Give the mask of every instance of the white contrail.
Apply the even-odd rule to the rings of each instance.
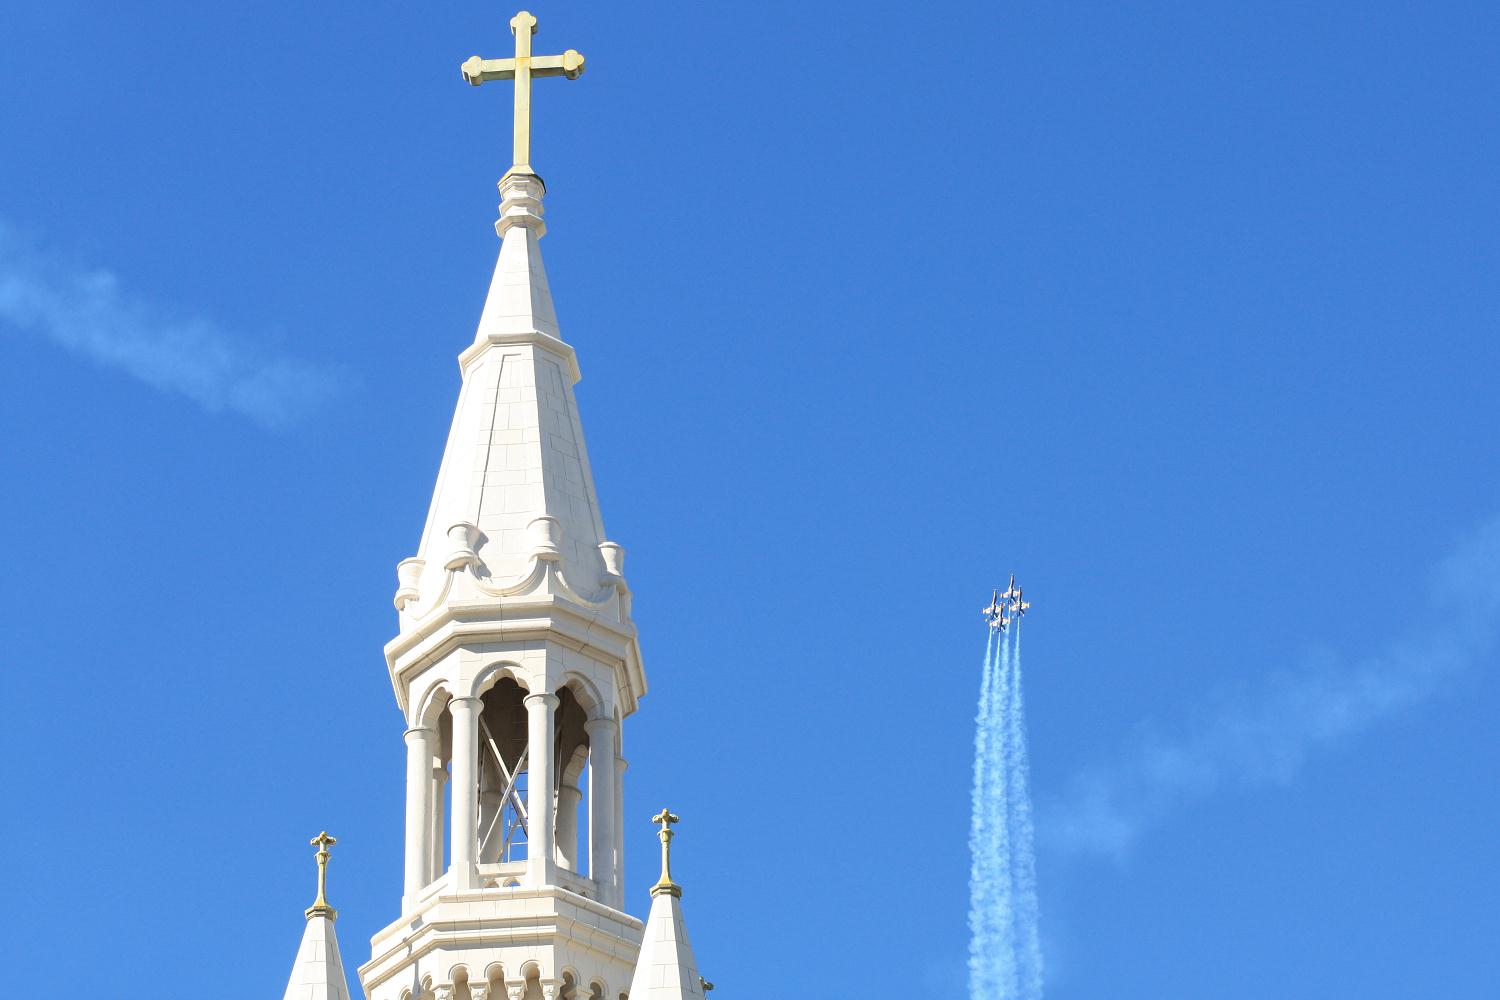
[[[274,429],[296,421],[338,390],[340,379],[332,369],[255,350],[250,342],[204,319],[164,316],[163,311],[122,290],[116,276],[108,271],[64,268],[20,240],[7,226],[0,222],[0,327],[43,335],[55,343],[98,364],[120,370],[157,389],[184,396],[210,412],[233,411]]]
[[[1015,753],[1015,734],[1011,728],[1011,679],[1013,667],[1009,637],[1002,632],[999,641],[998,658],[989,723],[992,732],[985,802],[992,830],[988,855],[988,878],[991,883],[992,950],[996,963],[996,992],[990,995],[1008,1000],[1018,997],[1019,965],[1015,944],[1016,904],[1013,870],[1014,834],[1008,787],[1011,762]]]
[[[970,917],[970,1000],[1039,1000],[1041,993],[1041,960],[1036,923],[1037,914],[1027,759],[1018,645],[1012,637],[992,634],[987,644],[979,711],[976,719],[975,778],[970,845],[972,854]]]
[[[1426,612],[1411,616],[1420,624],[1376,654],[1349,665],[1328,654],[1298,670],[1271,675],[1255,695],[1200,711],[1197,724],[1174,736],[1145,738],[1113,762],[1079,774],[1059,800],[1048,803],[1042,818],[1044,843],[1057,850],[1122,856],[1145,830],[1164,819],[1175,807],[1224,787],[1285,783],[1296,777],[1309,755],[1342,742],[1432,696],[1451,677],[1491,655],[1500,636],[1500,518],[1486,524],[1437,566]]]
[[[989,742],[992,730],[989,720],[994,692],[995,631],[991,630],[988,636],[982,668],[981,691],[976,715],[974,772],[971,809],[971,827],[969,843],[971,856],[969,929],[971,945],[969,963],[971,983],[976,984],[988,980],[991,974],[988,946],[991,907],[988,856],[991,839],[991,824],[987,801],[989,782]]]
[[[1012,872],[1014,899],[1015,940],[1018,974],[1018,996],[1026,1000],[1039,1000],[1043,990],[1043,964],[1039,936],[1039,909],[1037,893],[1032,805],[1029,787],[1029,755],[1025,717],[1021,655],[1021,625],[1018,617],[1014,629],[1009,687],[1007,731],[1012,738],[1012,750],[1009,762],[1009,784],[1007,800],[1011,815],[1012,835]]]

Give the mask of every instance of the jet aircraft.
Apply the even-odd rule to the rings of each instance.
[[[999,596],[1007,602],[1007,609],[1010,617],[1017,619],[1024,615],[1031,605],[1023,599],[1023,590],[1017,586],[1014,574],[1011,574],[1008,590]]]
[[[1013,573],[1006,591],[1002,593],[997,589],[993,590],[991,604],[981,611],[992,630],[1004,632],[1012,622],[1019,620],[1031,606],[1024,598],[1022,589],[1017,584]]]
[[[1000,632],[1004,632],[1011,621],[1009,615],[1010,602],[1007,596],[1003,598],[997,588],[992,594],[992,603],[981,612],[986,618],[991,629]]]

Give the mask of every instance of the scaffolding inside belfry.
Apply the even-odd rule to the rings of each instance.
[[[479,721],[482,751],[486,758],[481,773],[488,787],[482,794],[487,797],[490,789],[499,786],[498,807],[482,811],[479,844],[481,860],[506,862],[525,859],[528,834],[528,818],[525,804],[527,787],[526,770],[529,747],[524,747],[513,765],[508,766],[498,744],[482,716]]]

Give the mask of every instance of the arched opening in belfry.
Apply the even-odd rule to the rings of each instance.
[[[525,675],[502,663],[487,673],[475,694],[452,695],[444,686],[431,688],[405,735],[407,746],[407,896],[413,901],[446,872],[455,872],[456,883],[471,888],[505,888],[556,883],[590,898],[618,906],[619,878],[619,716],[586,676],[570,672],[561,686],[550,691],[528,687]]]
[[[485,981],[487,985],[486,993],[491,1000],[508,1000],[508,990],[507,992],[503,966],[498,963],[493,963],[486,969]]]
[[[512,678],[501,679],[483,694],[478,733],[479,777],[479,863],[486,864],[526,860],[529,837],[528,786],[527,777],[529,750],[526,690]]]
[[[586,802],[587,780],[588,738],[585,726],[587,713],[571,687],[565,686],[558,691],[558,705],[555,712],[556,763],[553,772],[557,777],[555,860],[561,868],[582,874],[587,866],[580,859],[587,859],[587,850],[580,851],[580,846],[588,843],[587,811],[582,806]]]
[[[421,881],[428,884],[442,876],[448,867],[449,828],[452,796],[450,768],[452,752],[452,716],[444,695],[442,708],[434,727],[435,735],[431,764],[431,777],[432,783],[431,800],[432,806],[428,819],[431,826],[428,836],[431,855],[428,864],[427,877]]]
[[[535,964],[528,962],[522,969],[524,986],[522,994],[523,1000],[544,1000],[544,994],[540,978],[540,970]]]

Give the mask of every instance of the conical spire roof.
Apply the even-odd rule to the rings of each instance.
[[[398,566],[400,635],[386,650],[394,674],[404,654],[455,619],[470,622],[510,620],[541,607],[568,609],[584,627],[602,625],[626,650],[623,712],[628,715],[646,689],[623,571],[624,552],[605,533],[573,388],[580,376],[573,348],[562,340],[538,243],[545,230],[542,220],[543,183],[533,174],[511,172],[500,181],[499,256],[474,341],[459,357],[463,381],[424,529],[416,553]]]
[[[330,854],[328,848],[337,842],[324,831],[310,842],[319,848],[316,858],[318,867],[318,888],[316,900],[305,912],[306,924],[303,936],[283,1000],[351,1000],[334,927],[337,914],[326,898],[326,873]]]
[[[476,335],[476,343],[486,343],[492,338],[539,333],[560,341],[561,337],[538,241],[545,233],[541,202],[544,191],[540,180],[533,175],[509,174],[501,181],[502,205],[496,229],[503,241]]]
[[[670,844],[674,834],[671,828],[680,818],[664,808],[652,821],[660,824],[658,835],[662,845],[662,874],[651,891],[652,902],[639,955],[629,991],[632,1000],[678,1000],[691,997],[704,997],[705,993],[686,928],[681,905],[682,888],[672,878],[670,868]]]
[[[680,897],[669,893],[658,893],[653,898],[636,967],[629,991],[632,1000],[678,1000],[691,997],[700,998],[705,996],[685,924]]]
[[[326,913],[315,913],[307,919],[306,927],[284,996],[284,1000],[351,1000],[334,927],[334,918]]]

